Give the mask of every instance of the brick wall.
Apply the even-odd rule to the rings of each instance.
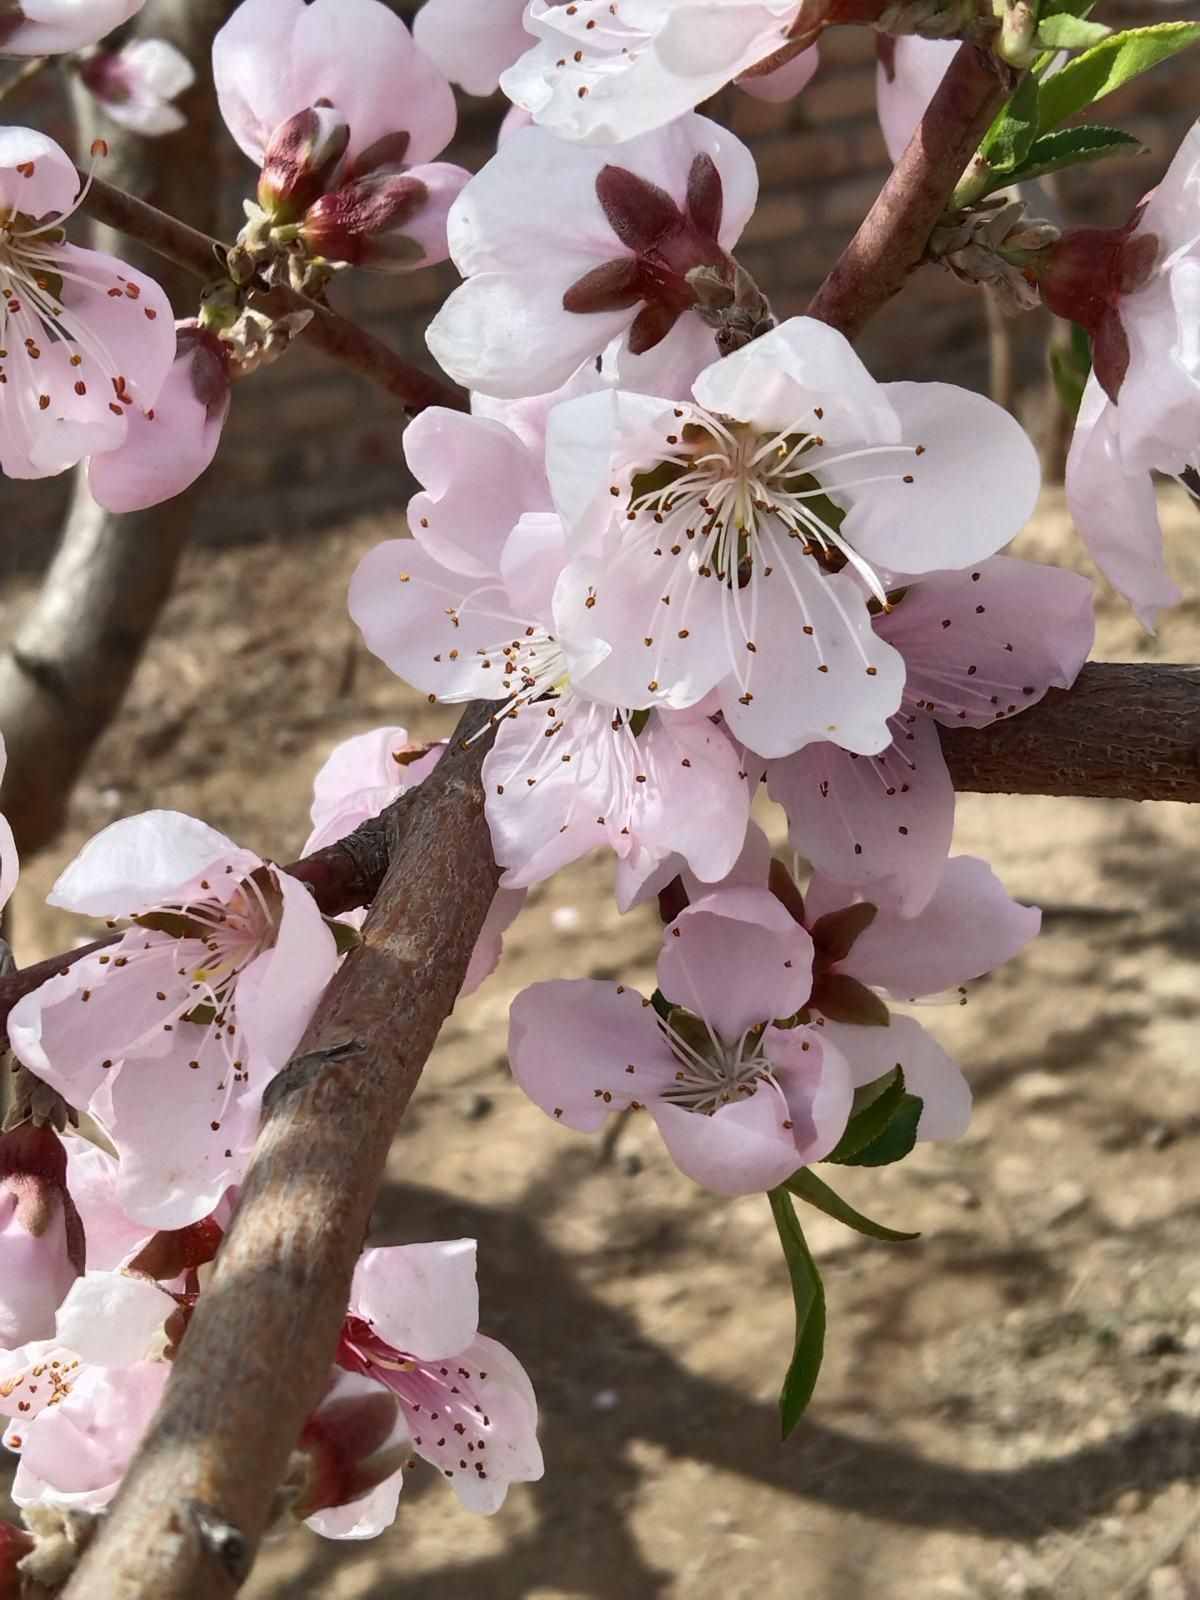
[[[395,407],[368,385],[299,348],[282,363],[241,387],[209,487],[211,509],[206,537],[216,541],[249,539],[317,526],[405,501],[408,487],[399,449],[401,419]],[[721,110],[757,156],[762,189],[760,205],[738,253],[783,316],[799,312],[876,194],[889,166],[874,114],[874,37],[861,29],[842,29],[825,35],[820,73],[805,92],[788,106],[771,106],[729,89]],[[1152,153],[1071,173],[1054,198],[1070,221],[1102,223],[1122,221],[1139,195],[1155,183],[1200,107],[1197,66],[1186,56],[1109,98],[1103,117],[1140,137]],[[982,389],[988,384],[988,357],[982,300],[940,272],[927,270],[873,323],[860,346],[879,377],[948,378]],[[336,304],[416,361],[430,363],[422,338],[424,324],[456,277],[448,266],[406,279],[356,274],[335,286]],[[8,567],[18,546],[42,551],[57,522],[62,496],[58,486],[13,484],[0,482],[0,524]],[[1042,384],[1044,322],[1037,315],[1017,323],[1014,353],[1020,410],[1033,416]],[[467,100],[451,157],[474,171],[488,158],[499,111],[497,103]],[[254,188],[248,164],[234,154],[229,211],[231,232],[242,195]],[[1131,0],[1121,10],[1128,21],[1159,20],[1177,7]]]

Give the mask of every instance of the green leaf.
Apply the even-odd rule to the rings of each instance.
[[[1082,50],[1094,46],[1112,35],[1113,30],[1102,24],[1094,23],[1067,13],[1054,14],[1040,18],[1037,34],[1037,44],[1054,49]]]
[[[1070,343],[1050,349],[1050,369],[1059,399],[1069,417],[1074,418],[1077,414],[1091,369],[1091,345],[1087,332],[1077,324],[1070,324]]]
[[[858,1154],[872,1145],[886,1130],[894,1117],[900,1110],[906,1097],[903,1073],[898,1067],[882,1081],[883,1089],[870,1098],[864,1106],[853,1113],[841,1140],[823,1160],[837,1164],[851,1164]]]
[[[1172,22],[1118,32],[1067,63],[1060,71],[1042,80],[1037,109],[1037,133],[1043,134],[1166,59],[1200,40],[1200,23]]]
[[[979,150],[979,155],[996,174],[1007,173],[1023,160],[1029,147],[1039,131],[1039,103],[1041,87],[1033,74],[1027,74],[1006,106],[1000,112],[985,136]]]
[[[809,1250],[789,1195],[784,1188],[775,1188],[768,1196],[790,1277],[795,1309],[796,1329],[793,1353],[780,1396],[782,1436],[785,1440],[798,1424],[814,1392],[823,1357],[826,1323],[825,1295],[819,1272]]]
[[[1103,159],[1120,151],[1143,151],[1144,147],[1138,139],[1120,130],[1099,125],[1091,124],[1041,135],[1031,146],[1024,160],[1009,176],[1009,181],[1021,181],[1082,163]]]
[[[907,1242],[920,1237],[919,1233],[900,1232],[875,1222],[858,1212],[832,1190],[808,1168],[803,1168],[783,1185],[788,1192],[862,1235],[884,1242]]]
[[[920,1098],[904,1092],[898,1106],[884,1128],[875,1139],[866,1144],[853,1155],[845,1158],[841,1164],[856,1166],[877,1167],[893,1164],[905,1158],[915,1146],[923,1102]]]

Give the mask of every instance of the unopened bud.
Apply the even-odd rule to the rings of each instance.
[[[292,1477],[299,1471],[300,1482],[291,1510],[299,1521],[319,1511],[355,1502],[400,1470],[410,1453],[410,1439],[402,1424],[399,1404],[395,1396],[376,1382],[348,1372],[338,1371],[318,1409],[309,1417],[297,1443],[297,1454],[305,1459],[293,1462]]]
[[[258,187],[258,203],[275,224],[297,221],[328,188],[349,143],[349,125],[339,111],[328,103],[322,102],[298,112],[277,127],[268,143]]]
[[[80,1218],[66,1187],[66,1153],[54,1129],[28,1123],[0,1136],[0,1347],[10,1348],[53,1335],[56,1311],[85,1264],[84,1236]]]
[[[299,230],[309,250],[330,260],[360,265],[411,264],[425,257],[423,244],[408,235],[407,228],[430,201],[429,187],[419,179],[407,174],[374,174],[351,182],[335,192],[325,194],[310,207]]]

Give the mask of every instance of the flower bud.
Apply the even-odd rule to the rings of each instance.
[[[446,259],[446,217],[470,175],[446,163],[434,163],[411,172],[375,172],[360,177],[318,200],[309,210],[301,226],[301,236],[311,252],[331,260],[384,271],[404,271]]]
[[[0,1347],[10,1348],[53,1335],[56,1311],[76,1278],[84,1269],[84,1236],[79,1216],[66,1187],[66,1152],[54,1129],[26,1123],[0,1137]]]
[[[327,102],[320,102],[293,115],[276,128],[267,146],[258,187],[258,202],[276,224],[297,221],[326,190],[346,150],[349,140],[349,125],[339,111]]]
[[[337,1371],[321,1404],[310,1416],[300,1436],[296,1450],[306,1458],[302,1470],[302,1485],[292,1511],[298,1521],[319,1511],[350,1504],[377,1487],[401,1468],[410,1454],[410,1443],[396,1396],[377,1383],[350,1372]]]

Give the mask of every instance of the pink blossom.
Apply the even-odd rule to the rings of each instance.
[[[0,468],[11,477],[34,478],[59,473],[87,456],[115,449],[125,442],[133,414],[154,404],[169,372],[175,349],[172,314],[165,294],[151,279],[107,255],[66,244],[61,224],[75,207],[79,180],[74,165],[54,141],[24,128],[2,128],[0,142],[0,351]]]
[[[874,621],[875,630],[903,656],[907,676],[900,710],[888,721],[893,743],[869,759],[822,740],[767,766],[770,792],[789,814],[791,845],[823,875],[857,887],[873,901],[911,917],[927,904],[942,876],[954,822],[955,790],[942,754],[937,725],[982,727],[1036,704],[1050,687],[1069,688],[1090,652],[1094,631],[1091,583],[1072,573],[999,555],[963,571],[934,573],[907,586]]]
[[[880,55],[876,78],[877,111],[888,154],[893,163],[899,160],[959,47],[958,41],[925,39],[914,35],[890,36],[880,37]]]
[[[176,359],[151,409],[135,408],[128,413],[128,430],[123,446],[91,459],[88,485],[95,499],[111,511],[122,513],[149,507],[180,494],[205,472],[216,454],[231,402],[231,372],[228,345],[193,320],[176,324]]]
[[[291,222],[315,203],[311,232],[325,255],[366,265],[409,268],[445,258],[445,214],[468,174],[434,160],[453,136],[457,119],[453,95],[445,77],[414,43],[402,20],[378,0],[245,0],[214,40],[213,67],[221,113],[240,148],[260,167],[268,167],[298,119],[316,114],[330,132],[340,129],[336,145],[321,139],[320,183],[277,217]],[[273,212],[269,185],[260,191],[260,204]]]
[[[292,1511],[318,1533],[328,1538],[359,1539],[375,1537],[393,1523],[403,1479],[402,1469],[412,1454],[412,1440],[401,1405],[389,1388],[358,1372],[334,1368],[326,1394],[303,1428],[296,1448],[308,1457],[307,1480]]]
[[[753,67],[786,48],[802,7],[798,0],[623,0],[615,11],[610,0],[579,0],[568,6],[552,0],[531,0],[525,14],[525,27],[538,41],[499,79],[506,94],[559,138],[599,144],[619,143],[668,124]]]
[[[73,51],[92,44],[141,11],[144,0],[5,0],[0,12],[0,56],[35,56]]]
[[[56,1311],[84,1265],[84,1238],[79,1216],[67,1186],[67,1160],[65,1148],[53,1128],[26,1123],[0,1136],[0,1346],[8,1348],[46,1337],[53,1332]]]
[[[314,799],[311,813],[314,829],[302,851],[305,856],[338,840],[381,811],[429,775],[445,751],[444,742],[428,748],[412,745],[404,727],[386,727],[356,736],[336,746],[314,780]],[[525,890],[499,889],[478,938],[460,993],[468,996],[494,971],[502,952],[502,936],[522,909],[526,896]],[[366,913],[352,913],[346,920],[359,926]]]
[[[425,0],[413,22],[413,34],[418,45],[448,77],[472,95],[489,95],[497,89],[501,74],[531,46],[531,37],[522,26],[526,0]]]
[[[891,741],[888,721],[900,706],[904,659],[873,625],[867,600],[887,601],[882,574],[964,567],[989,555],[1016,533],[1035,505],[1040,474],[1033,445],[1011,417],[985,398],[944,384],[876,383],[841,334],[814,319],[797,318],[705,369],[693,385],[694,402],[610,392],[577,398],[555,409],[549,423],[546,468],[571,548],[584,552],[560,578],[554,604],[573,680],[580,692],[631,705],[693,706],[714,691],[732,736],[763,757],[783,756],[818,738],[864,754],[879,754]]]
[[[586,980],[546,982],[522,991],[511,1010],[509,1052],[515,1080],[546,1113],[580,1131],[597,1131],[611,1114],[633,1106],[649,1109],[677,1165],[693,1180],[726,1195],[774,1188],[803,1165],[827,1154],[843,1133],[852,1103],[850,1071],[838,1050],[810,1027],[777,1027],[772,1019],[791,1018],[807,1001],[812,985],[813,941],[766,889],[718,889],[687,908],[668,928],[658,966],[658,986],[672,1008],[666,1021],[647,1000],[625,986]]]
[[[433,1464],[449,1480],[466,1509],[489,1515],[502,1506],[510,1483],[540,1480],[544,1468],[536,1434],[537,1408],[533,1389],[522,1366],[503,1345],[478,1333],[479,1303],[475,1275],[475,1240],[463,1240],[365,1250],[356,1269],[337,1359],[342,1367],[387,1388],[398,1399],[414,1452]],[[400,1485],[399,1473],[373,1493],[350,1530],[318,1517],[312,1525],[333,1537],[366,1537],[391,1522]]]
[[[450,704],[480,698],[498,701],[498,734],[483,767],[487,815],[505,887],[527,887],[594,847],[609,844],[622,859],[645,854],[652,862],[675,850],[684,853],[702,878],[719,879],[735,860],[745,829],[750,799],[736,750],[698,706],[683,717],[662,711],[634,720],[638,702],[629,705],[576,690],[558,632],[556,587],[566,556],[561,526],[549,507],[540,440],[544,402],[512,408],[512,427],[488,418],[429,409],[405,431],[405,449],[410,466],[428,487],[409,507],[414,539],[384,543],[364,557],[350,585],[350,610],[370,649],[422,692]]]
[[[131,1217],[159,1228],[178,1228],[210,1213],[226,1188],[240,1179],[253,1147],[262,1092],[272,1075],[285,1065],[337,963],[334,941],[306,887],[197,820],[161,810],[112,824],[93,839],[57,881],[48,902],[94,916],[127,917],[133,924],[118,945],[82,959],[19,1002],[9,1018],[9,1036],[17,1056],[75,1105],[90,1109],[106,1128],[120,1155],[119,1202]]]
[[[1163,179],[1128,226],[1118,230],[1085,230],[1064,236],[1041,280],[1045,299],[1060,314],[1073,316],[1094,332],[1094,368],[1080,407],[1066,468],[1067,501],[1075,522],[1094,559],[1115,587],[1130,600],[1144,626],[1153,629],[1160,609],[1178,602],[1181,594],[1166,570],[1152,472],[1179,476],[1200,464],[1200,223],[1200,125],[1197,121],[1186,136]]]
[[[608,346],[620,380],[628,387],[680,393],[715,354],[712,328],[699,318],[689,272],[702,267],[732,281],[734,268],[729,256],[756,204],[757,181],[752,155],[733,134],[702,117],[690,115],[625,145],[616,164],[601,151],[567,146],[543,129],[527,128],[507,137],[497,154],[469,184],[449,213],[449,251],[466,281],[449,297],[427,330],[428,345],[442,366],[457,380],[487,394],[512,397],[553,390]],[[532,212],[526,199],[539,196]]]
[[[171,102],[191,86],[196,76],[190,62],[176,47],[161,39],[135,39],[117,51],[100,49],[80,61],[77,69],[81,80],[115,123],[150,138],[175,132],[184,126],[187,118]]]
[[[984,860],[965,856],[948,860],[936,890],[921,912],[909,918],[861,904],[853,890],[817,876],[804,894],[805,918],[816,948],[815,976],[808,1008],[822,1037],[835,1045],[849,1063],[855,1087],[875,1082],[900,1066],[908,1089],[924,1101],[918,1132],[919,1139],[959,1138],[969,1122],[971,1095],[960,1068],[920,1023],[885,1006],[879,995],[904,1003],[954,990],[1009,961],[1038,934],[1041,912],[1012,902]]]
[[[119,1163],[115,1157],[84,1138],[67,1136],[67,1184],[84,1228],[88,1268],[94,1271],[113,1271],[128,1264],[145,1246],[154,1231],[151,1226],[130,1218],[121,1205]]]
[[[110,1503],[136,1446],[155,1411],[170,1370],[161,1357],[166,1344],[164,1325],[177,1306],[173,1297],[148,1279],[109,1272],[90,1272],[76,1280],[57,1312],[54,1337],[0,1353],[0,1415],[10,1418],[2,1443],[21,1456],[11,1494],[17,1505],[50,1504],[95,1512]]]

